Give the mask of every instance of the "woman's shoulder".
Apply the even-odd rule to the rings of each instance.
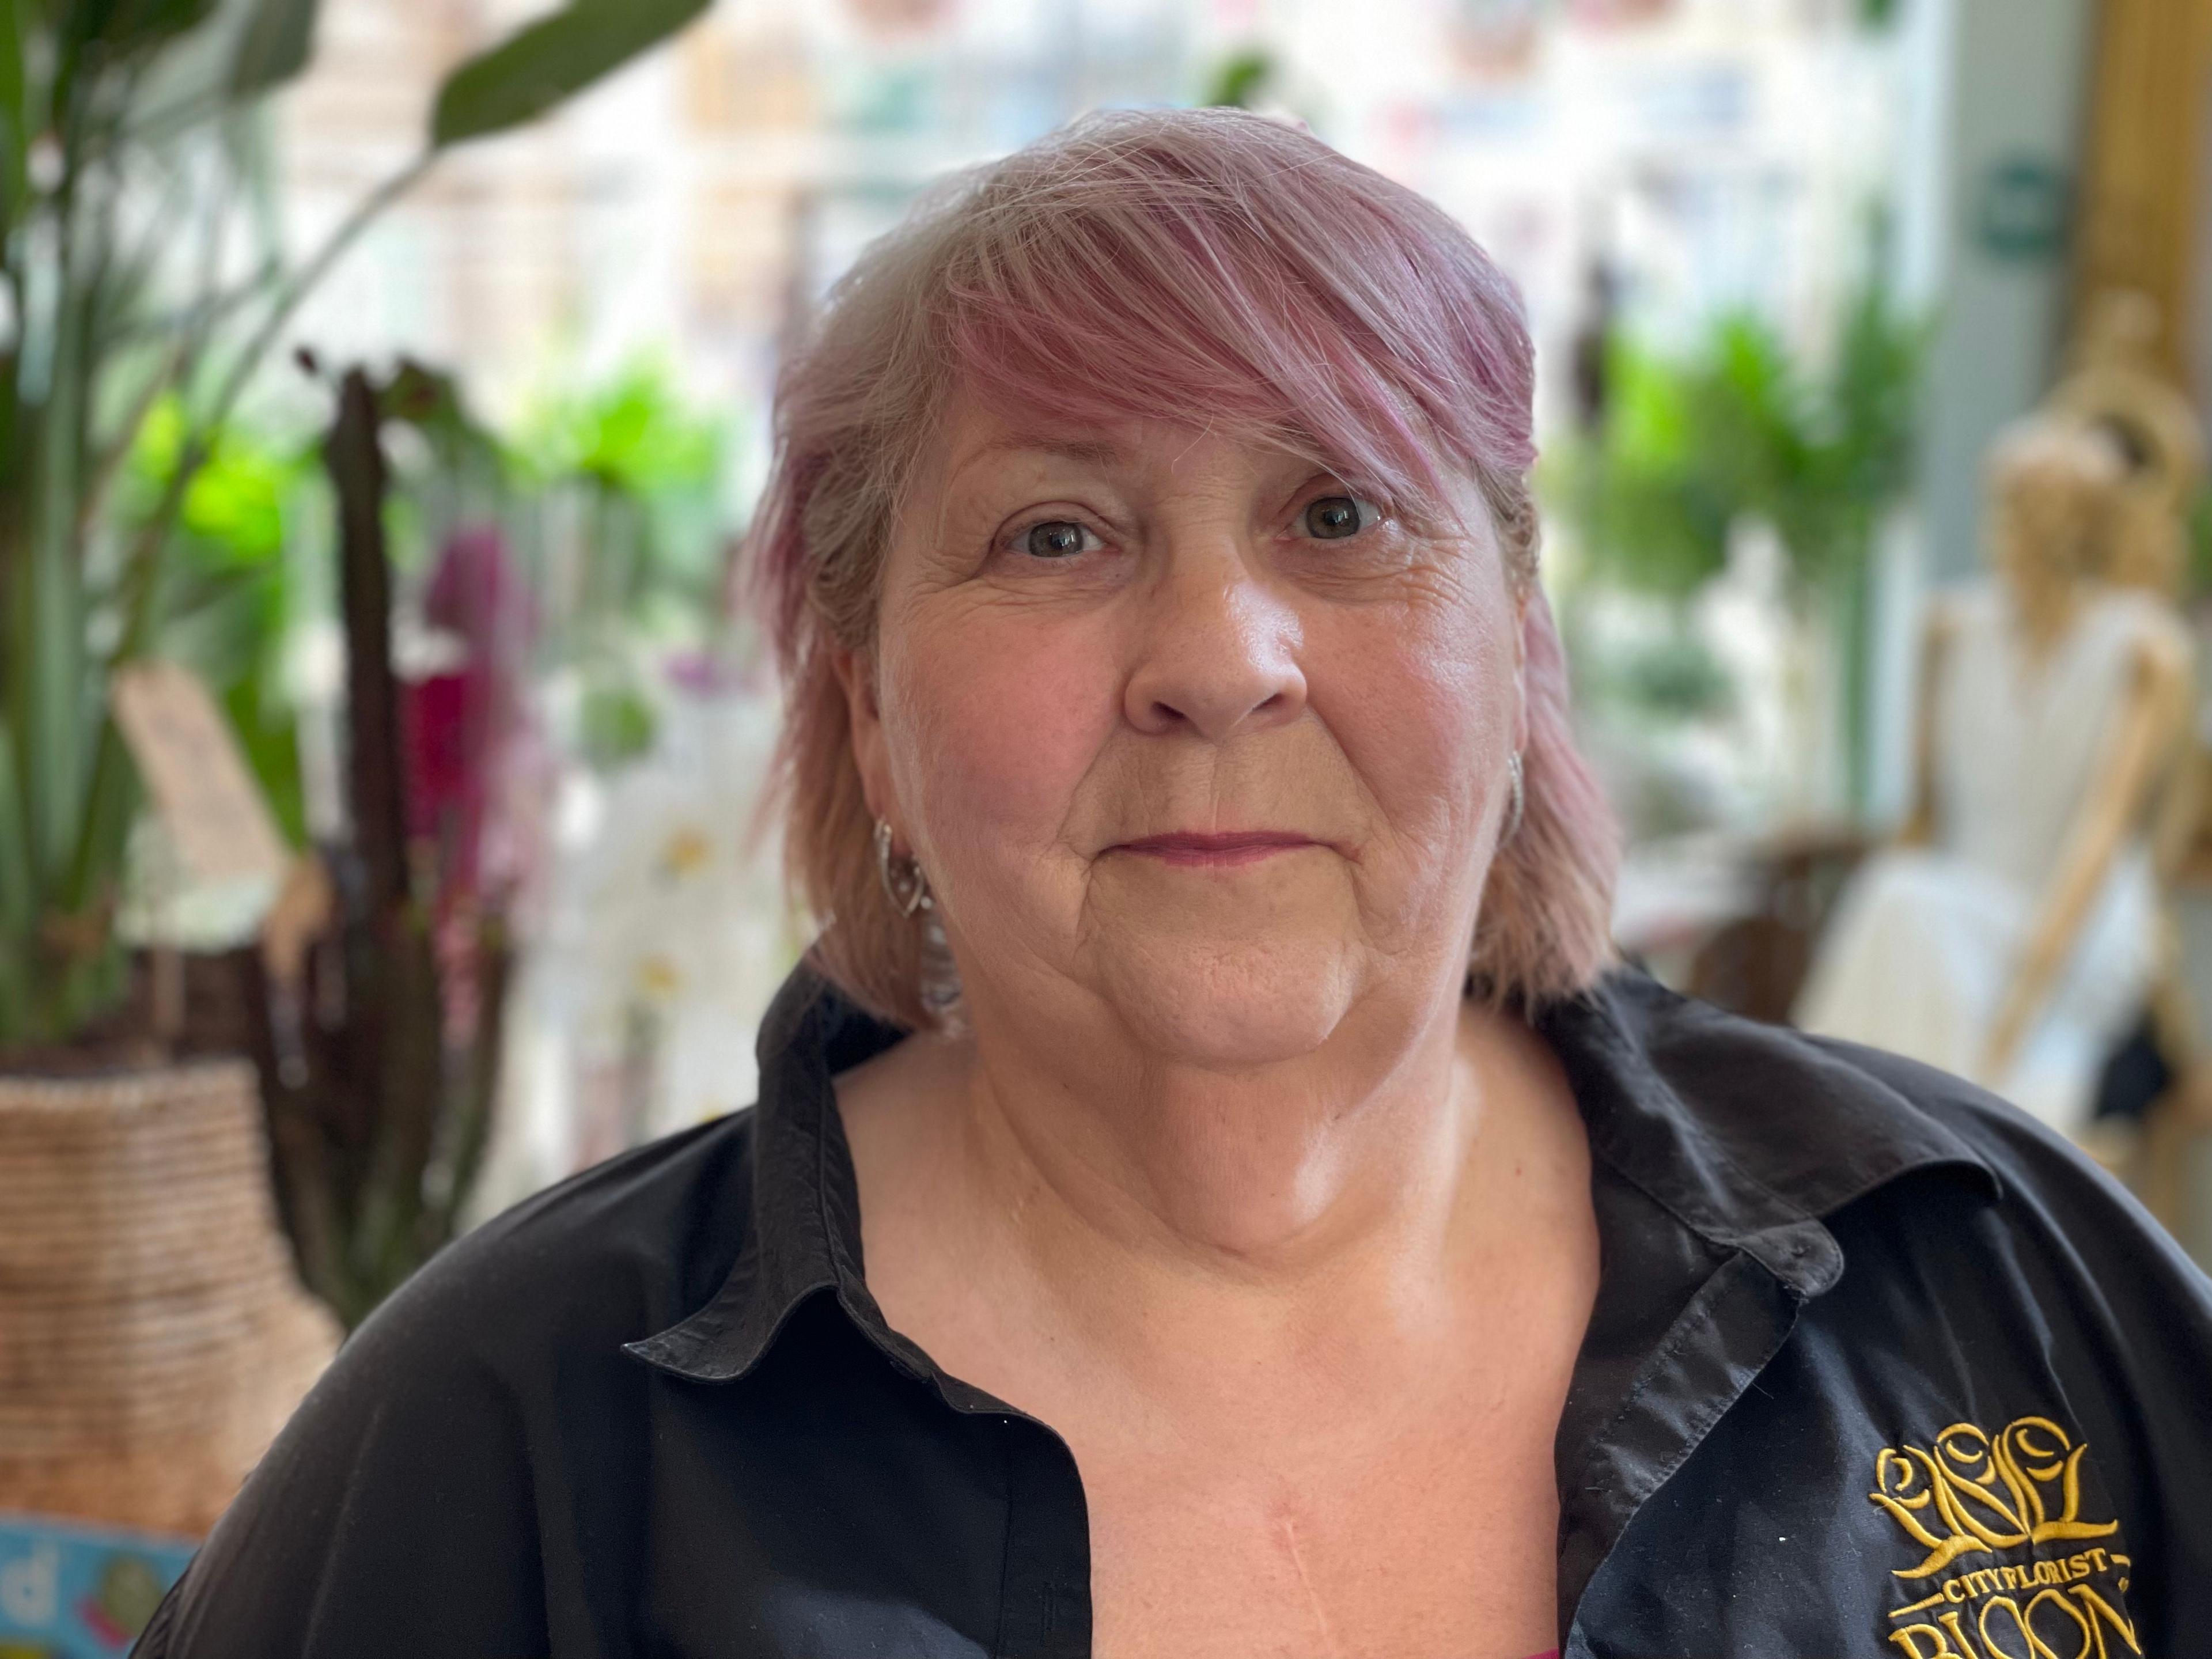
[[[1863,1045],[1751,1022],[1642,981],[1613,988],[1642,1056],[1662,1079],[1701,1158],[1705,1188],[1736,1193],[1736,1217],[1794,1216],[1820,1223],[1841,1245],[1839,1274],[1850,1293],[1833,1300],[1829,1316],[1848,1319],[1850,1308],[1885,1304],[1907,1341],[1968,1329],[2041,1332],[2061,1368],[2097,1372],[2096,1389],[2132,1400],[2142,1420],[2193,1421],[2202,1376],[2212,1370],[2212,1280],[2125,1186],[2066,1137],[1982,1087],[1923,1063]]]
[[[732,1267],[750,1227],[751,1113],[687,1130],[611,1158],[504,1212],[442,1251],[363,1322],[273,1443],[136,1650],[147,1659],[270,1652],[324,1656],[543,1651],[546,1561],[580,1541],[545,1537],[545,1528],[622,1501],[623,1460],[644,1464],[642,1398],[653,1373],[625,1349],[707,1301]]]
[[[1613,977],[1598,993],[1626,1056],[1617,1068],[1648,1071],[1644,1098],[1660,1100],[1706,1155],[1801,1214],[1827,1218],[1865,1199],[1902,1208],[1972,1208],[2021,1234],[2042,1239],[2086,1266],[2115,1256],[2138,1265],[2146,1252],[2160,1259],[2192,1294],[2203,1291],[2212,1306],[2212,1285],[2122,1184],[2064,1136],[1979,1085],[1925,1064],[1869,1047],[1750,1020],[1668,990],[1639,973]]]
[[[406,1349],[431,1338],[450,1340],[493,1365],[524,1361],[580,1340],[647,1334],[708,1298],[730,1271],[751,1224],[754,1109],[749,1108],[616,1154],[507,1208],[459,1239],[431,1260],[366,1322],[348,1346]]]
[[[1968,1195],[1905,1182],[1875,1194],[1828,1218],[1847,1265],[1838,1291],[1807,1310],[1808,1368],[1856,1370],[1897,1454],[1969,1457],[1977,1444],[2063,1452],[2028,1468],[2033,1497],[2058,1519],[2047,1528],[2023,1522],[2028,1552],[2059,1565],[2018,1569],[2084,1575],[2105,1560],[2082,1550],[2107,1547],[2112,1570],[2085,1583],[2130,1617],[2143,1652],[2163,1652],[2212,1615],[2212,1514],[2201,1496],[2212,1484],[2212,1436],[2205,1432],[2204,1379],[2212,1374],[2212,1281],[2121,1182],[2058,1132],[1971,1084],[1880,1051],[1824,1042],[1815,1046],[1878,1083],[1967,1146],[1992,1177],[1988,1193]]]
[[[1579,1091],[1609,1167],[1704,1236],[1699,1268],[1757,1315],[1729,1332],[1733,1364],[1752,1330],[1774,1335],[1755,1379],[1668,1491],[1659,1514],[1705,1517],[1747,1503],[1771,1528],[1719,1528],[1717,1559],[1735,1571],[1754,1559],[1802,1575],[1815,1605],[1820,1588],[1868,1613],[1865,1640],[1887,1643],[1914,1608],[1989,1604],[2010,1589],[2079,1583],[2101,1597],[2135,1651],[2157,1653],[2212,1616],[2212,1437],[2203,1431],[2203,1379],[2212,1373],[2212,1285],[2118,1182],[2039,1121],[1968,1082],[1887,1053],[1744,1020],[1626,975],[1602,988],[1577,1053],[1611,1042],[1613,1054]],[[1704,1293],[1690,1299],[1661,1351],[1672,1364],[1675,1340],[1722,1317]],[[1668,1605],[1683,1616],[1729,1617],[1725,1595],[1688,1591]],[[2024,1616],[2051,1624],[2088,1612],[2016,1598]],[[1915,1649],[1941,1652],[1938,1612]],[[1673,1564],[1687,1554],[1652,1545],[1650,1559]],[[1627,1079],[1610,1101],[1601,1093],[1609,1075]]]

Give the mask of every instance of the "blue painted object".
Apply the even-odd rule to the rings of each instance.
[[[65,1519],[0,1512],[0,1659],[120,1659],[149,1620],[162,1595],[179,1578],[197,1547],[191,1540],[113,1529]]]

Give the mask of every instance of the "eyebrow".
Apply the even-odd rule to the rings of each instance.
[[[952,469],[955,475],[980,460],[1012,454],[1038,454],[1091,465],[1111,465],[1125,459],[1124,451],[1107,439],[1054,439],[1048,436],[1010,434],[992,440],[961,458]]]

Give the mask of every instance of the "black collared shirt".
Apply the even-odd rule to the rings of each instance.
[[[1560,1639],[1568,1658],[1911,1656],[1915,1659],[2107,1659],[2212,1651],[2212,1288],[2117,1186],[2021,1114],[1915,1064],[1735,1020],[1626,973],[1540,1019],[1589,1128],[1603,1278],[1557,1439]],[[856,1188],[830,1079],[896,1039],[801,970],[764,1024],[760,1106],[615,1158],[515,1208],[447,1251],[362,1326],[284,1431],[137,1648],[143,1659],[1076,1659],[1091,1652],[1088,1526],[1079,1469],[1053,1431],[947,1374],[884,1322],[863,1277]]]

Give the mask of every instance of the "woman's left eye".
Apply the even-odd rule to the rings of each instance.
[[[1338,495],[1318,498],[1305,507],[1302,520],[1305,533],[1319,540],[1349,538],[1377,521],[1381,514],[1372,504],[1349,495]]]
[[[1042,559],[1063,559],[1091,550],[1097,544],[1097,539],[1085,526],[1073,521],[1048,521],[1032,526],[1021,538],[1021,544],[1030,556]]]

